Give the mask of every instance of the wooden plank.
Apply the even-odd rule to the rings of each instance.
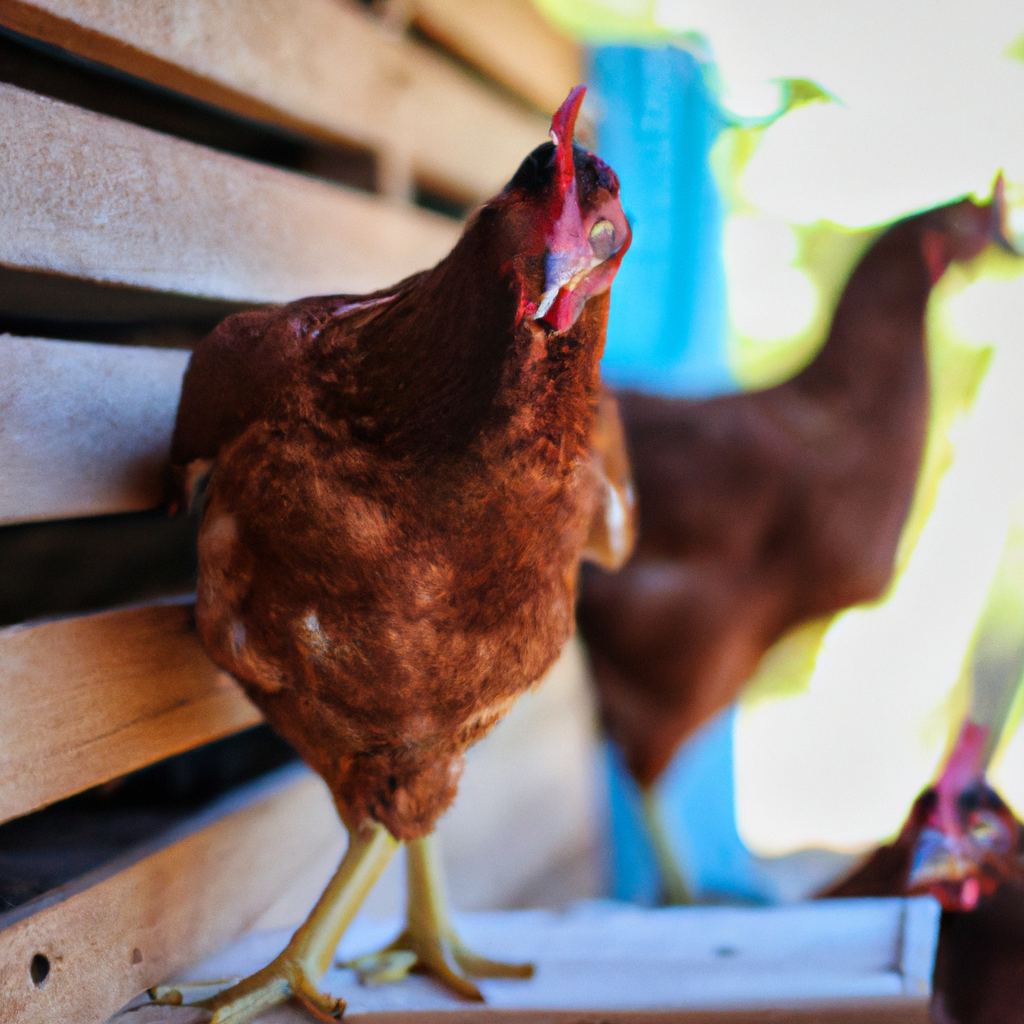
[[[582,48],[549,24],[529,0],[476,0],[471,5],[462,0],[412,0],[412,18],[418,28],[549,115],[557,109],[573,87],[586,79]]]
[[[187,351],[29,339],[0,335],[0,449],[0,524],[138,510],[155,506],[164,498],[165,474],[181,381],[189,355]]]
[[[598,1010],[587,1008],[556,1010],[493,1009],[487,1006],[452,1006],[442,1010],[399,1011],[387,1009],[345,1014],[343,1018],[351,1024],[933,1024],[926,1006],[876,1001],[870,1006],[843,1003],[787,1008],[720,1010],[653,1009],[649,1010]],[[210,1016],[197,1009],[137,1005],[111,1018],[108,1024],[206,1024]],[[305,1024],[309,1018],[295,1007],[274,1009],[258,1019],[258,1024]]]
[[[883,1006],[896,1019],[927,1020],[931,973],[937,946],[940,910],[936,900],[889,899],[833,900],[774,907],[687,907],[652,909],[607,902],[584,904],[563,912],[531,911],[459,915],[457,925],[464,940],[484,955],[538,964],[534,978],[523,984],[483,981],[480,988],[494,1011],[704,1011],[710,1021],[723,1012],[801,1010],[813,1021],[828,1007],[858,1009],[868,1020]],[[327,978],[332,991],[348,1000],[351,1013],[381,1010],[455,1011],[463,1003],[415,980],[393,994],[360,988],[350,974],[335,970]],[[344,960],[374,947],[377,939],[373,929],[357,922],[342,941],[338,956]],[[905,935],[911,916],[920,935],[913,955],[907,956]]]
[[[281,301],[312,294],[371,291],[434,263],[449,251],[461,230],[453,221],[412,208],[404,208],[364,194],[224,154],[5,85],[0,87],[0,264],[17,269],[43,271],[144,288],[239,301]]]
[[[192,626],[192,605],[167,603],[0,630],[0,693],[4,710],[0,720],[0,821],[11,819],[161,759],[254,725],[262,718],[234,681],[208,661]]]
[[[333,0],[276,0],[271,4],[254,4],[246,0],[183,0],[158,6],[91,0],[0,0],[0,25],[234,112],[324,137],[337,137],[371,146],[393,163],[408,162],[414,171],[476,201],[490,196],[508,179],[525,154],[546,137],[545,119],[511,105],[440,58],[388,31],[350,3]]]
[[[290,768],[231,797],[154,843],[84,878],[0,917],[0,1000],[4,1021],[19,1024],[83,1024],[102,1021],[135,995],[209,953],[247,928],[326,846],[337,843],[340,824],[324,783],[303,769]],[[46,956],[49,969],[45,982],[37,987],[32,982],[30,967],[35,956]]]
[[[536,963],[535,977],[527,981],[480,981],[487,1007],[471,1007],[423,978],[410,977],[395,986],[360,987],[351,971],[333,967],[324,978],[324,988],[348,1001],[347,1019],[365,1024],[434,1024],[441,1021],[513,1024],[682,1021],[712,1024],[771,1022],[926,1023],[929,1019],[930,980],[937,945],[940,911],[936,901],[926,900],[837,900],[768,908],[702,907],[651,909],[607,902],[578,905],[562,912],[536,910],[457,915],[454,924],[470,947],[488,956]],[[189,980],[245,975],[265,964],[287,940],[287,931],[248,936],[186,972]],[[352,923],[337,952],[341,962],[376,948],[396,932],[398,921],[374,922],[361,915]],[[927,960],[913,965],[903,953],[903,939],[910,916],[927,926]],[[140,1019],[130,1012],[116,1018],[117,1024],[175,1022],[175,1017],[150,1014]],[[284,1024],[295,1018],[283,1007],[260,1018],[266,1024]]]
[[[385,1010],[347,1015],[350,1024],[930,1024],[931,1018],[926,1006],[909,1006],[901,1002],[879,1001],[870,1006],[842,1003],[786,1008],[762,1008],[751,1010],[657,1010],[635,1011],[579,1009],[565,1010],[504,1010],[455,1007],[441,1011],[398,1012]],[[193,1024],[178,1017],[149,1015],[141,1019],[134,1015],[114,1018],[120,1024]],[[261,1024],[298,1024],[294,1016],[279,1011],[261,1018]],[[201,1024],[202,1020],[198,1015],[194,1024]]]

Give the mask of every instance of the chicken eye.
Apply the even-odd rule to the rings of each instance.
[[[595,256],[601,260],[607,259],[613,253],[615,238],[615,231],[614,226],[609,220],[603,219],[594,224],[589,233],[590,244]]]

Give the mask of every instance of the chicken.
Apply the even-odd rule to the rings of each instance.
[[[1024,1002],[1021,998],[1021,984],[1024,977],[1024,883],[1016,880],[1004,883],[991,898],[982,902],[972,913],[944,913],[942,917],[932,985],[933,989],[930,1019],[939,1024],[1024,1024]]]
[[[821,893],[821,897],[890,896],[931,894],[948,910],[967,911],[974,910],[982,899],[992,896],[1005,881],[1024,881],[1024,844],[1021,823],[985,779],[986,761],[984,754],[991,733],[988,727],[970,720],[966,721],[937,781],[918,796],[897,838],[874,851],[855,870]]]
[[[551,140],[530,153],[503,191],[474,214],[453,251],[437,266],[372,295],[312,298],[229,318],[197,347],[186,372],[171,455],[184,504],[203,503],[195,623],[211,658],[236,678],[273,726],[327,782],[351,839],[343,861],[315,908],[281,955],[259,973],[202,1004],[219,1024],[238,1024],[291,997],[322,1016],[339,1015],[341,1006],[316,988],[347,925],[398,844],[406,843],[409,886],[408,928],[392,947],[362,966],[369,973],[391,978],[416,964],[468,998],[481,998],[467,975],[527,975],[531,969],[486,962],[461,946],[447,918],[431,829],[455,796],[465,752],[543,675],[571,633],[578,565],[585,548],[612,565],[619,481],[606,478],[598,431],[599,377],[610,285],[631,239],[613,170],[571,140],[584,89],[577,86],[552,120]]]
[[[946,910],[971,911],[1008,881],[1024,882],[1024,830],[1012,811],[986,781],[986,771],[1016,706],[1024,667],[1024,519],[1012,526],[965,668],[971,687],[970,708],[936,781],[919,795],[896,839],[878,848],[851,872],[825,892],[824,896],[879,896],[929,893],[938,899]]]
[[[735,698],[766,652],[784,633],[801,623],[881,596],[891,579],[900,531],[909,510],[922,455],[929,404],[923,316],[930,292],[951,261],[969,260],[994,240],[1005,240],[1001,181],[990,203],[979,205],[967,199],[905,219],[889,227],[867,251],[844,288],[824,347],[801,373],[774,388],[705,400],[671,399],[621,391],[618,395],[639,502],[639,538],[633,559],[616,577],[587,566],[582,576],[577,621],[588,648],[604,724],[644,794],[644,808],[670,900],[685,896],[657,823],[652,786],[682,741]]]

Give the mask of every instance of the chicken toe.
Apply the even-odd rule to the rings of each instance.
[[[532,964],[509,964],[482,957],[470,951],[458,937],[450,921],[436,842],[433,835],[407,843],[406,850],[408,912],[406,929],[382,951],[361,957],[346,964],[356,970],[362,983],[372,985],[399,980],[411,971],[428,974],[458,995],[469,1000],[483,1001],[483,996],[470,977],[530,979],[534,970]]]
[[[299,1003],[315,1020],[328,1021],[338,1020],[344,1012],[344,1002],[320,991],[317,984],[330,965],[337,944],[375,881],[399,845],[381,824],[374,823],[350,832],[348,849],[337,871],[305,922],[301,925],[281,954],[259,971],[216,994],[189,1004],[211,1013],[209,1024],[248,1024],[275,1006],[289,1000]],[[178,1005],[188,1001],[185,997],[189,990],[198,991],[204,986],[192,984],[178,987],[163,986],[150,992],[154,1001]]]

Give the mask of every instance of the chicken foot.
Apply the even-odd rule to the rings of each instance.
[[[661,899],[663,904],[672,906],[692,904],[693,900],[682,869],[672,849],[665,826],[655,789],[651,786],[642,789],[642,812],[648,835],[651,841],[661,883]]]
[[[408,905],[406,927],[397,939],[379,952],[358,958],[347,965],[355,968],[363,984],[376,984],[400,979],[411,971],[427,973],[460,996],[475,1001],[483,1001],[483,996],[469,977],[530,978],[534,972],[532,964],[508,964],[488,959],[472,953],[460,940],[451,924],[436,838],[432,835],[406,844],[407,897]]]
[[[211,1013],[210,1024],[247,1024],[280,1003],[293,999],[320,1021],[330,1021],[340,1019],[345,1007],[344,1002],[321,992],[316,986],[330,965],[338,943],[374,883],[398,847],[398,843],[382,825],[373,823],[358,830],[350,830],[349,845],[338,869],[307,919],[295,933],[284,950],[269,965],[247,978],[209,998],[190,1004]],[[185,1001],[181,989],[162,987],[150,993],[156,1002],[180,1005]]]

